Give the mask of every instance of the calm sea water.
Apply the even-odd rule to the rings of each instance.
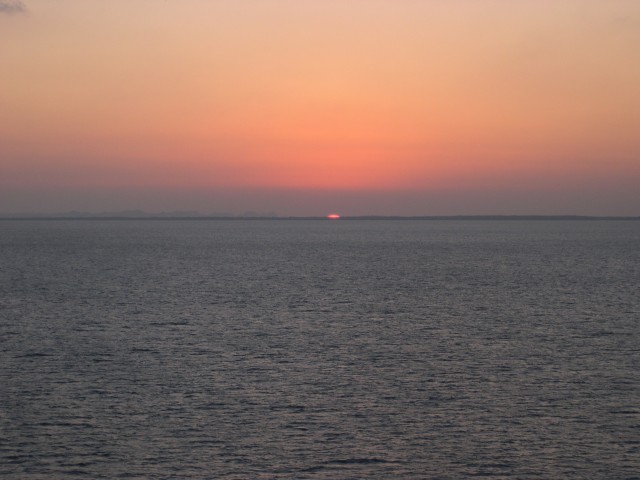
[[[0,476],[29,479],[72,478],[371,479],[406,478],[640,478],[640,222],[588,221],[3,221],[0,225]]]

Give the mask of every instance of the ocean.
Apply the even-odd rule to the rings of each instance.
[[[0,222],[0,476],[19,479],[197,479],[364,479],[555,478],[640,479],[640,221],[342,220],[8,220]]]

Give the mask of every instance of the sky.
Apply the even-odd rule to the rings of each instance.
[[[527,214],[640,215],[640,1],[629,0],[0,0],[0,213],[49,213],[75,210],[96,212],[141,209],[151,212],[189,210],[211,213],[275,212],[280,215],[444,215]]]

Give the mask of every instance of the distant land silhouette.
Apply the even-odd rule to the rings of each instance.
[[[217,212],[205,214],[195,211],[188,211],[148,212],[136,209],[129,210],[98,212],[72,211],[53,213],[20,213],[0,214],[0,218],[59,219],[138,219],[177,219],[181,218],[190,219],[215,218],[275,218],[279,216],[273,212],[258,212],[250,211],[240,214],[236,214],[225,212]]]

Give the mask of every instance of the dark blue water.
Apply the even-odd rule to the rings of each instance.
[[[499,478],[640,478],[640,222],[592,221],[8,221],[0,222],[0,473],[10,478],[220,478],[224,479]]]

